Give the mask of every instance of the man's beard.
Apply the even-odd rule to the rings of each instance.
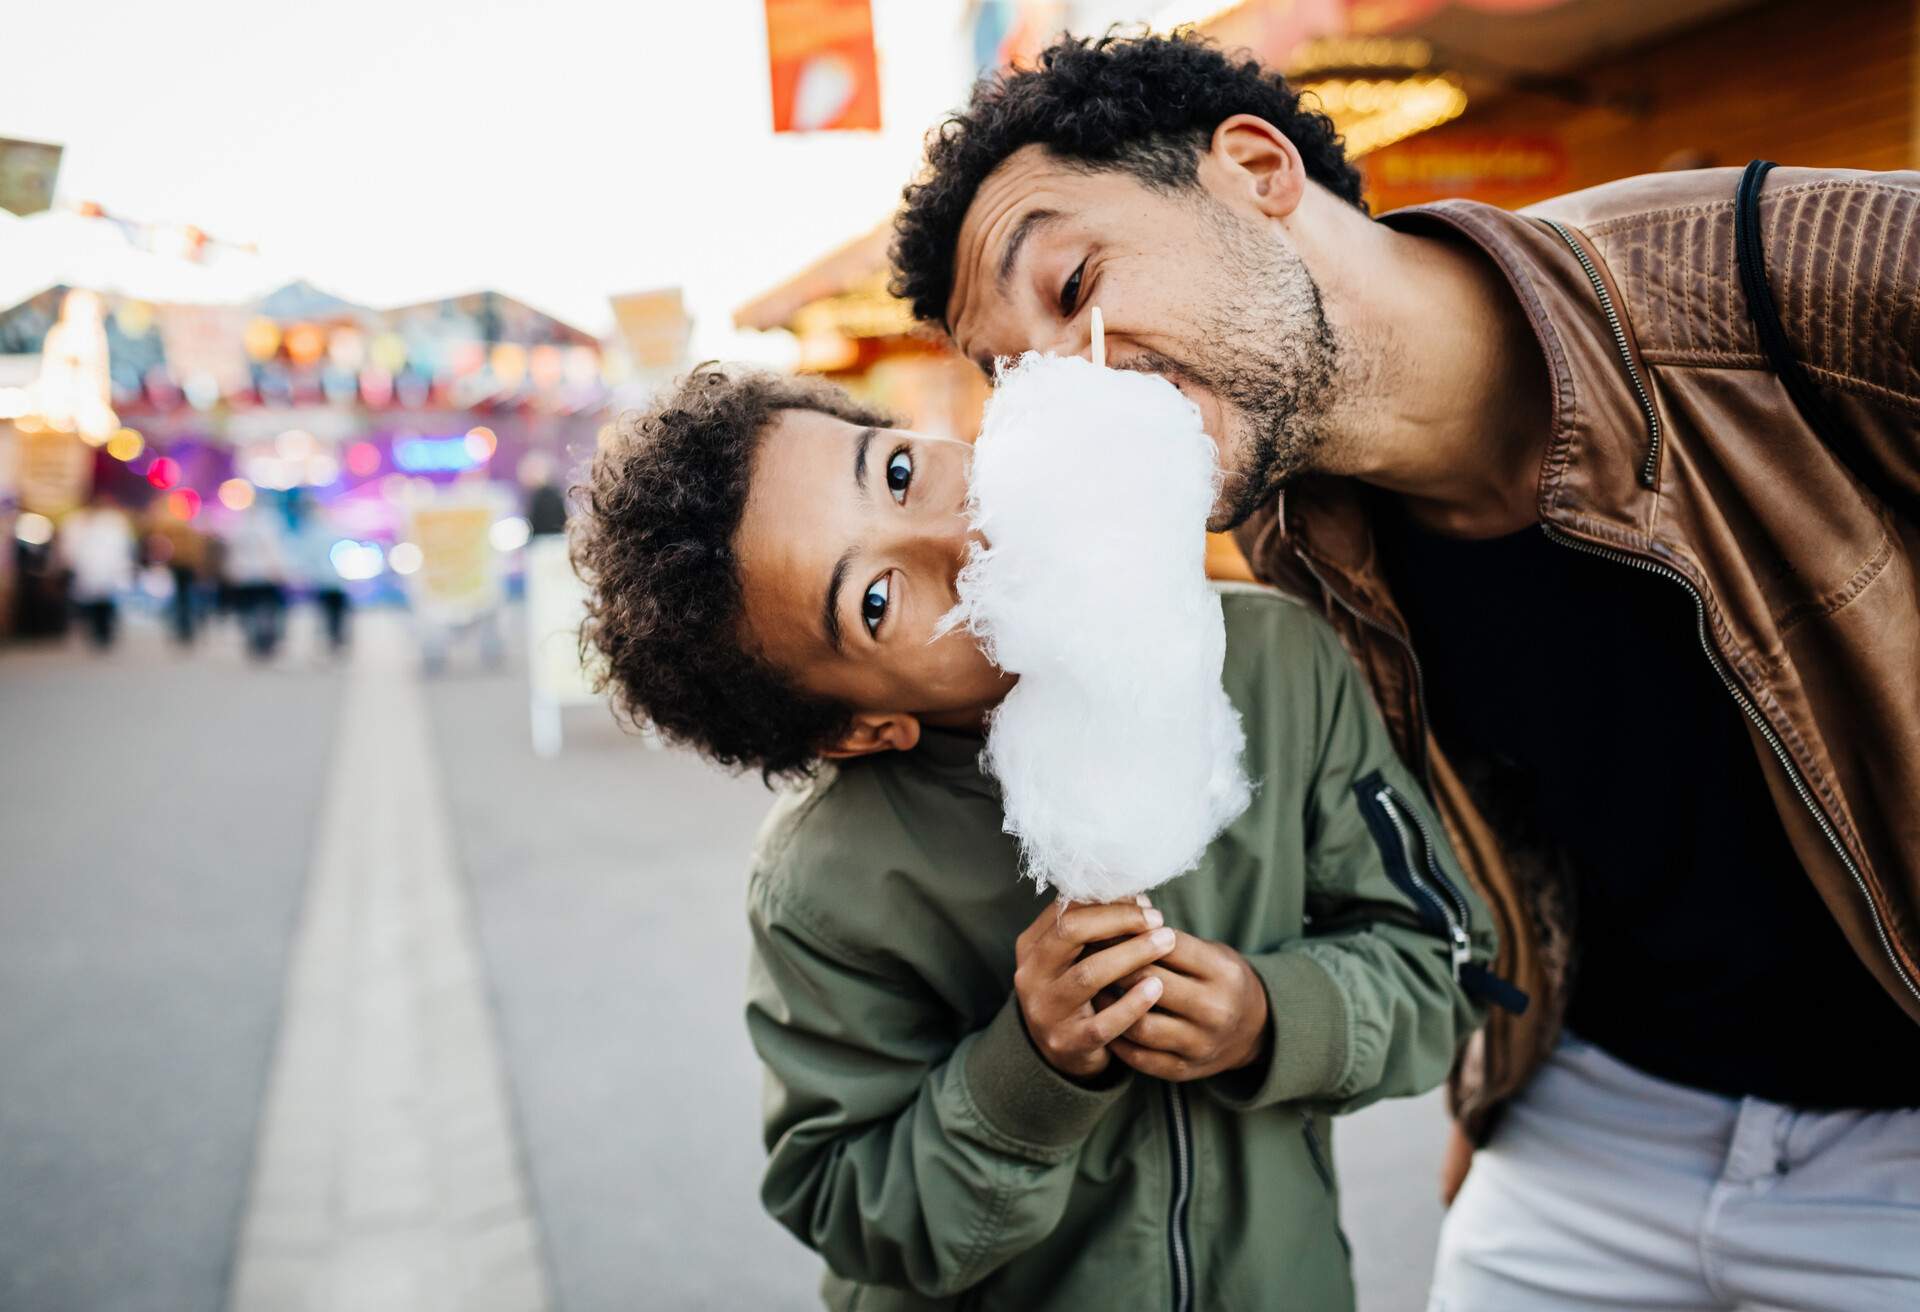
[[[1126,366],[1185,380],[1211,392],[1221,404],[1225,432],[1219,433],[1225,477],[1211,529],[1236,527],[1292,477],[1313,467],[1326,442],[1324,421],[1331,402],[1338,350],[1316,282],[1293,249],[1235,216],[1221,212],[1214,226],[1220,237],[1215,280],[1195,298],[1205,306],[1183,360],[1151,352],[1131,359]]]

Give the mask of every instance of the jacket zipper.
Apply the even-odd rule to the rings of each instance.
[[[1471,958],[1471,944],[1466,928],[1469,918],[1464,900],[1441,870],[1435,855],[1431,835],[1422,819],[1402,802],[1391,786],[1381,782],[1374,792],[1375,799],[1397,834],[1407,857],[1407,868],[1415,886],[1442,916],[1450,943],[1453,978],[1458,982],[1463,968]],[[1418,835],[1418,860],[1415,856],[1415,831]]]
[[[1681,585],[1695,603],[1698,638],[1703,651],[1728,692],[1771,749],[1804,807],[1810,814],[1858,888],[1884,952],[1895,973],[1916,999],[1920,999],[1920,988],[1896,955],[1886,925],[1860,870],[1840,838],[1835,827],[1818,804],[1774,728],[1732,676],[1710,638],[1703,596],[1683,574],[1662,564],[1626,552],[1594,544],[1543,522],[1542,527],[1549,539],[1567,547],[1614,562],[1636,567]]]
[[[1193,1305],[1192,1273],[1187,1225],[1187,1218],[1193,1179],[1193,1159],[1190,1122],[1184,1092],[1177,1084],[1167,1083],[1164,1087],[1173,1151],[1175,1174],[1173,1195],[1169,1216],[1169,1247],[1173,1276],[1173,1312],[1191,1312]]]
[[[1311,1164],[1330,1199],[1335,1200],[1334,1217],[1334,1231],[1349,1262],[1352,1256],[1351,1246],[1338,1220],[1337,1191],[1332,1170],[1312,1112],[1303,1112],[1302,1133]]]
[[[1427,703],[1424,690],[1424,670],[1411,642],[1385,624],[1366,614],[1346,600],[1338,591],[1329,585],[1304,552],[1296,552],[1296,557],[1327,595],[1359,622],[1386,636],[1407,655],[1414,671],[1416,712],[1420,731],[1419,742],[1421,780],[1429,796],[1434,792],[1430,764],[1430,729],[1427,716]]]
[[[1654,487],[1662,443],[1662,430],[1658,412],[1641,377],[1611,295],[1591,258],[1565,225],[1549,218],[1542,220],[1558,234],[1576,257],[1593,287],[1635,395],[1646,419],[1649,438],[1648,450],[1640,472],[1640,483],[1646,487]]]
[[[1552,541],[1618,563],[1628,564],[1669,579],[1684,588],[1695,604],[1698,636],[1702,648],[1724,686],[1767,743],[1799,797],[1859,889],[1884,952],[1900,981],[1919,1000],[1920,987],[1896,956],[1885,923],[1861,873],[1828,817],[1818,804],[1773,727],[1732,676],[1710,639],[1703,598],[1691,582],[1675,570],[1635,555],[1590,543],[1543,522],[1542,527]],[[1629,348],[1611,296],[1590,257],[1564,225],[1554,219],[1543,219],[1564,241],[1580,263],[1594,289],[1635,394],[1647,419],[1650,446],[1640,474],[1643,485],[1653,486],[1662,440],[1660,421]]]
[[[1304,1112],[1302,1122],[1302,1133],[1312,1166],[1326,1190],[1332,1192],[1335,1187],[1333,1175],[1311,1112]]]

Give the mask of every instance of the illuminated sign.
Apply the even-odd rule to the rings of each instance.
[[[479,464],[464,434],[456,436],[400,439],[394,443],[394,464],[401,470],[414,473],[464,471]]]

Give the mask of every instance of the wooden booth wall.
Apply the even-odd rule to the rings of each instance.
[[[1362,161],[1369,169],[1369,198],[1376,212],[1432,198],[1440,192],[1384,184],[1382,162],[1395,150],[1431,152],[1457,146],[1549,143],[1558,162],[1537,176],[1479,187],[1455,185],[1450,191],[1515,206],[1619,178],[1676,166],[1741,165],[1758,156],[1793,165],[1885,170],[1920,167],[1920,0],[1775,0],[1573,72],[1580,81],[1601,92],[1642,98],[1638,113],[1614,107],[1582,106],[1530,92],[1488,98],[1454,122]]]

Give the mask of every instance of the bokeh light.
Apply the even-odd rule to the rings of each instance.
[[[407,363],[408,353],[405,341],[395,333],[384,333],[375,337],[370,344],[368,354],[375,365],[389,376],[399,372]]]
[[[409,576],[418,571],[423,563],[423,552],[417,544],[409,541],[403,541],[393,546],[387,553],[388,566],[396,575]]]
[[[277,354],[281,340],[280,329],[271,319],[260,317],[252,320],[244,331],[243,344],[248,356],[257,361],[268,361]]]
[[[132,461],[140,455],[145,445],[143,437],[138,431],[131,428],[120,428],[106,443],[106,451],[112,458],[124,462]]]
[[[20,542],[34,546],[44,545],[52,540],[55,529],[52,520],[45,516],[34,512],[26,512],[19,515],[15,523],[15,536]]]
[[[467,453],[475,463],[483,463],[489,460],[497,448],[497,437],[489,427],[477,426],[467,432],[464,442]]]
[[[222,504],[232,511],[243,511],[253,504],[255,497],[254,486],[244,478],[234,477],[221,483],[218,490],[218,497]]]
[[[330,486],[339,480],[341,468],[339,459],[330,453],[320,452],[310,457],[304,464],[301,480],[310,486],[319,487]]]
[[[169,494],[167,500],[168,511],[176,518],[185,521],[193,519],[201,509],[202,499],[199,493],[191,488],[178,488]]]
[[[327,341],[325,330],[315,325],[302,323],[289,328],[285,335],[284,343],[289,357],[297,364],[308,366],[317,362],[326,351]]]
[[[374,443],[362,441],[351,444],[346,453],[345,462],[347,470],[357,477],[366,478],[378,472],[381,464],[381,451]]]
[[[525,348],[517,343],[501,342],[493,346],[489,359],[490,368],[497,381],[504,387],[510,388],[517,387],[525,376],[527,365],[527,353]]]
[[[496,551],[509,552],[525,546],[530,536],[529,522],[523,517],[511,516],[496,521],[489,530],[489,541]]]
[[[365,359],[366,339],[358,330],[348,327],[334,329],[328,344],[328,357],[331,364],[338,369],[351,373],[359,370]]]
[[[146,473],[147,480],[155,489],[164,490],[172,488],[179,482],[181,474],[180,467],[177,461],[168,456],[158,456],[153,460]]]
[[[343,539],[334,543],[329,553],[329,559],[337,574],[344,580],[355,581],[374,578],[382,572],[384,560],[380,546],[373,542],[357,542],[350,539]]]

